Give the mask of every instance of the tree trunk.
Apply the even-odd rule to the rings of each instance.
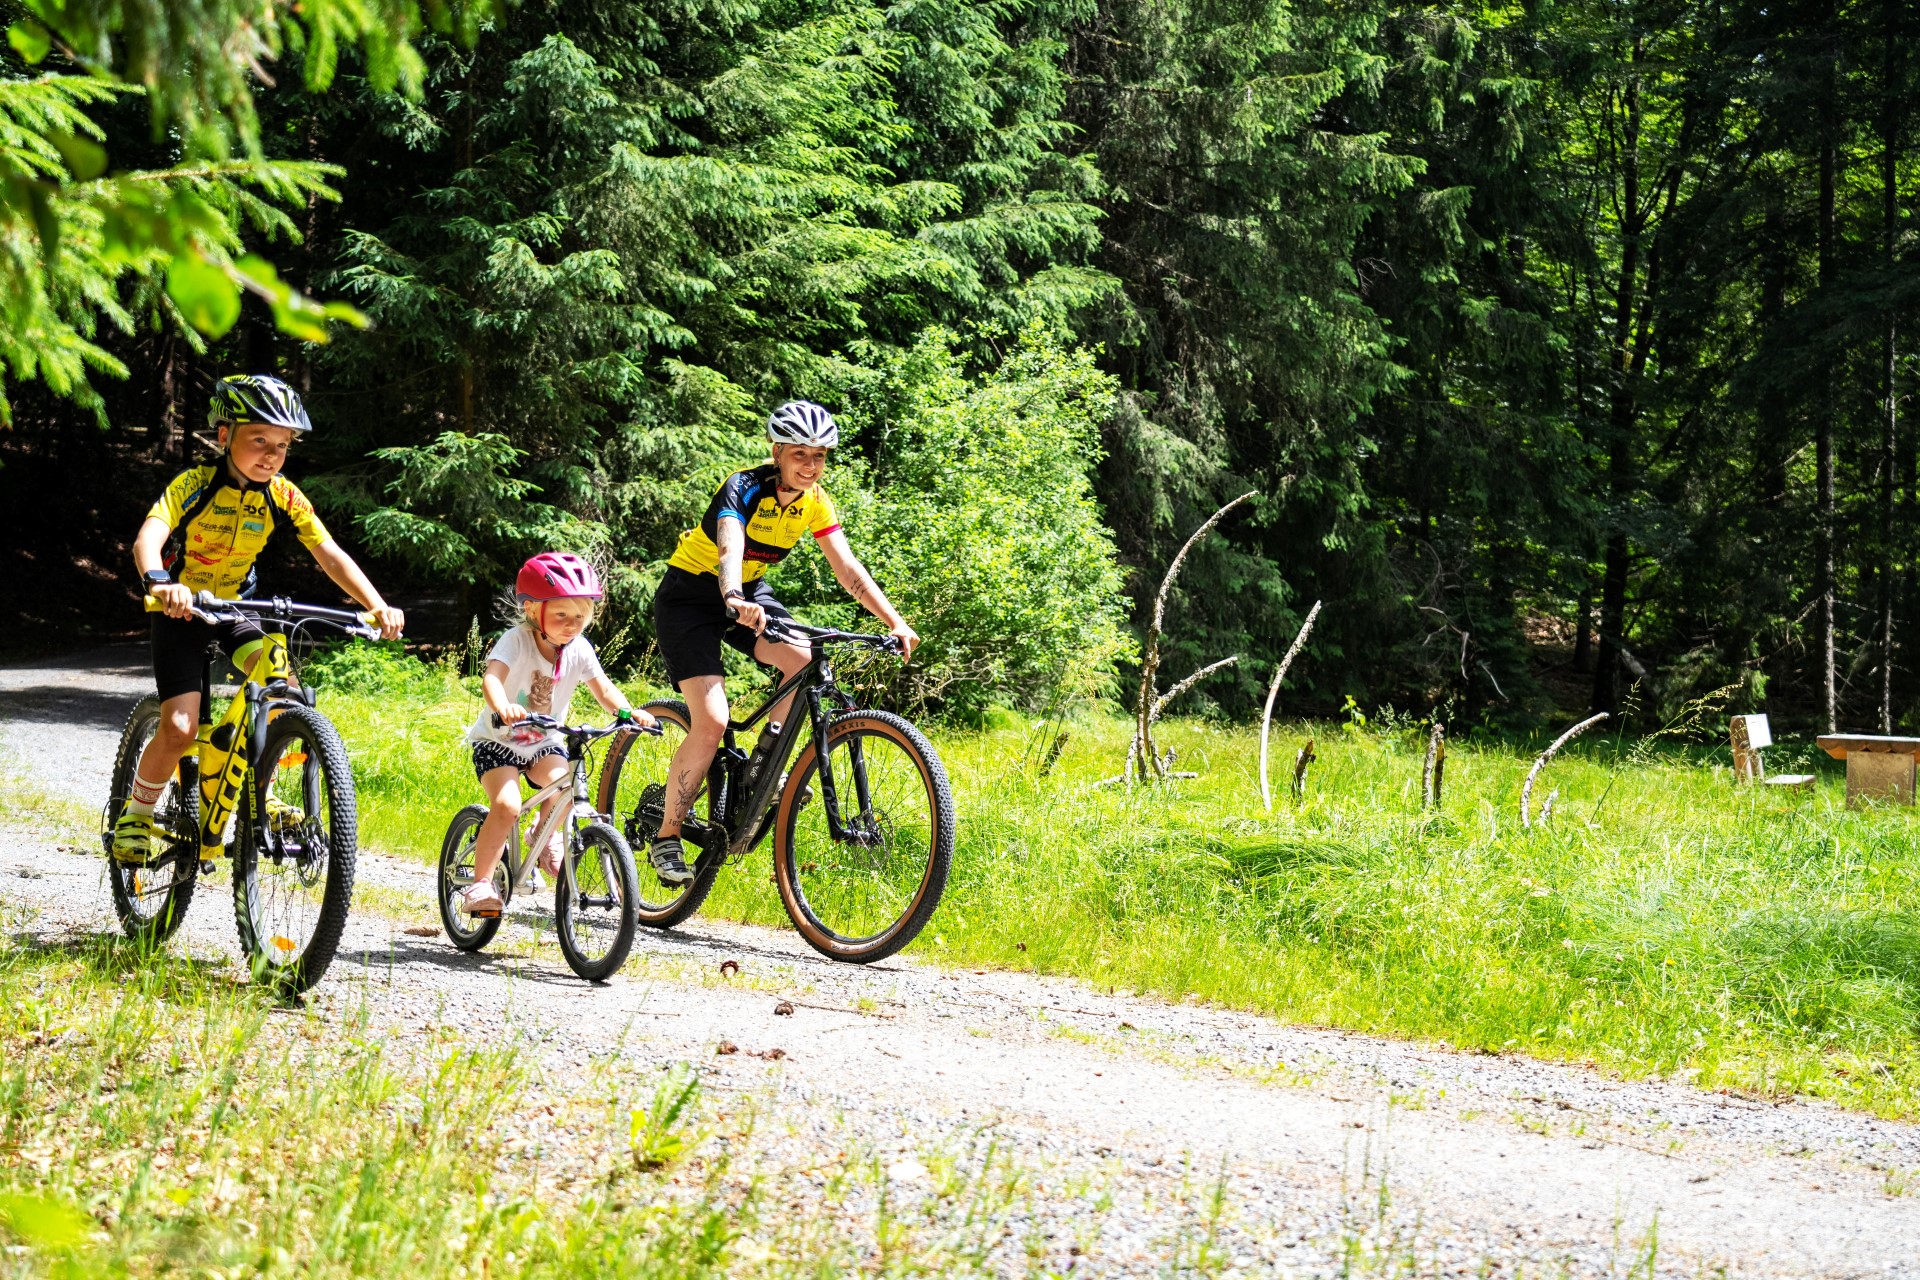
[[[1822,373],[1815,414],[1816,478],[1816,655],[1820,665],[1821,723],[1828,734],[1837,731],[1834,516],[1835,512],[1833,440],[1835,409],[1835,389],[1832,369],[1835,353],[1829,353],[1820,361]],[[1837,158],[1833,100],[1836,89],[1834,58],[1828,55],[1825,86],[1820,109],[1818,247],[1818,280],[1822,292],[1832,287],[1836,269],[1835,193]]]
[[[1599,646],[1593,684],[1592,711],[1612,713],[1618,710],[1617,674],[1620,663],[1618,643],[1623,636],[1630,550],[1622,519],[1631,491],[1633,472],[1633,437],[1637,416],[1637,388],[1634,381],[1633,336],[1646,217],[1641,202],[1638,146],[1642,124],[1640,86],[1637,73],[1644,49],[1644,39],[1636,37],[1625,91],[1620,160],[1622,183],[1621,264],[1616,288],[1609,416],[1608,472],[1613,524],[1604,544]]]
[[[1883,412],[1879,496],[1880,535],[1878,608],[1880,673],[1879,726],[1882,734],[1893,733],[1893,700],[1895,568],[1901,552],[1895,541],[1894,518],[1899,417],[1897,385],[1897,313],[1888,309],[1883,337]],[[1901,123],[1900,95],[1895,84],[1899,69],[1898,6],[1895,0],[1883,4],[1883,131],[1882,168],[1883,259],[1888,279],[1894,278],[1898,224],[1897,176],[1899,131]]]
[[[1591,584],[1582,586],[1576,606],[1576,625],[1572,663],[1575,672],[1588,672],[1592,658],[1591,623],[1593,600]]]

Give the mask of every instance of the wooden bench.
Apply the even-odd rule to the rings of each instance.
[[[1847,804],[1852,808],[1867,800],[1913,804],[1915,796],[1916,758],[1920,758],[1920,739],[1873,735],[1836,734],[1820,736],[1817,744],[1835,758],[1846,760]]]
[[[1732,716],[1730,732],[1736,783],[1743,785],[1759,784],[1792,789],[1811,789],[1817,781],[1814,774],[1798,774],[1766,776],[1761,751],[1773,744],[1768,717],[1764,715]]]

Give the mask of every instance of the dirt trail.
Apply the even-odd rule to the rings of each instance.
[[[1204,1192],[1221,1189],[1216,1238],[1228,1266],[1250,1273],[1334,1274],[1354,1238],[1416,1262],[1419,1273],[1640,1275],[1657,1225],[1659,1275],[1920,1276],[1919,1129],[1812,1103],[1773,1104],[1662,1082],[1620,1082],[1581,1068],[1475,1055],[1296,1026],[1230,1011],[1103,994],[1081,983],[1006,972],[949,972],[905,957],[863,970],[819,960],[790,934],[699,918],[675,934],[645,933],[621,978],[596,990],[572,978],[534,911],[517,917],[487,956],[471,957],[409,931],[433,919],[424,867],[374,855],[362,865],[367,902],[315,1004],[334,1017],[365,1001],[397,1037],[424,1036],[451,1023],[476,1042],[508,1034],[563,1064],[622,1043],[630,1054],[700,1063],[714,1089],[768,1090],[798,1141],[817,1140],[826,1163],[855,1139],[889,1159],[989,1134],[1031,1172],[1029,1217],[1041,1227],[1040,1264],[1087,1274],[1160,1274],[1202,1229]],[[0,668],[0,766],[75,802],[98,804],[124,709],[146,682],[143,653],[110,649],[66,663]],[[61,849],[63,826],[0,826],[0,897],[36,935],[113,929],[101,859],[87,848]],[[224,872],[198,895],[178,946],[233,956],[230,902]],[[1009,1250],[1006,1266],[1026,1267],[1030,1254]]]

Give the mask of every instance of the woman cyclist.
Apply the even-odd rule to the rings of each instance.
[[[730,720],[721,649],[723,642],[790,677],[804,667],[812,656],[805,646],[766,637],[767,624],[792,618],[773,595],[763,575],[789,554],[804,533],[815,536],[839,585],[885,624],[909,658],[920,640],[853,553],[821,482],[829,451],[839,443],[837,424],[825,408],[807,401],[789,401],[774,411],[767,424],[772,462],[730,475],[718,488],[698,525],[682,534],[654,602],[656,632],[669,679],[689,707],[690,729],[670,762],[666,812],[648,857],[661,881],[674,885],[692,880],[679,834]],[[774,731],[790,709],[791,696],[774,710],[766,732]]]

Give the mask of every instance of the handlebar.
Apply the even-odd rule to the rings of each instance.
[[[381,633],[371,612],[356,612],[300,603],[285,597],[276,597],[266,600],[226,600],[204,590],[194,596],[192,615],[202,621],[212,623],[239,621],[249,615],[285,622],[316,622],[335,627],[348,634],[372,640],[381,639]]]
[[[828,628],[814,627],[794,621],[783,620],[768,616],[765,625],[765,634],[771,639],[793,638],[817,644],[858,644],[897,655],[902,652],[902,643],[894,636],[852,632]],[[737,619],[737,608],[730,604],[725,607],[728,619]]]
[[[594,726],[588,725],[568,726],[550,716],[539,713],[531,713],[521,720],[513,723],[529,725],[542,730],[559,732],[583,742],[592,741],[621,732],[642,732],[660,736],[664,731],[657,725],[649,729],[635,722],[617,723],[606,726]],[[497,729],[506,728],[508,723],[497,713],[490,716],[493,727]]]

